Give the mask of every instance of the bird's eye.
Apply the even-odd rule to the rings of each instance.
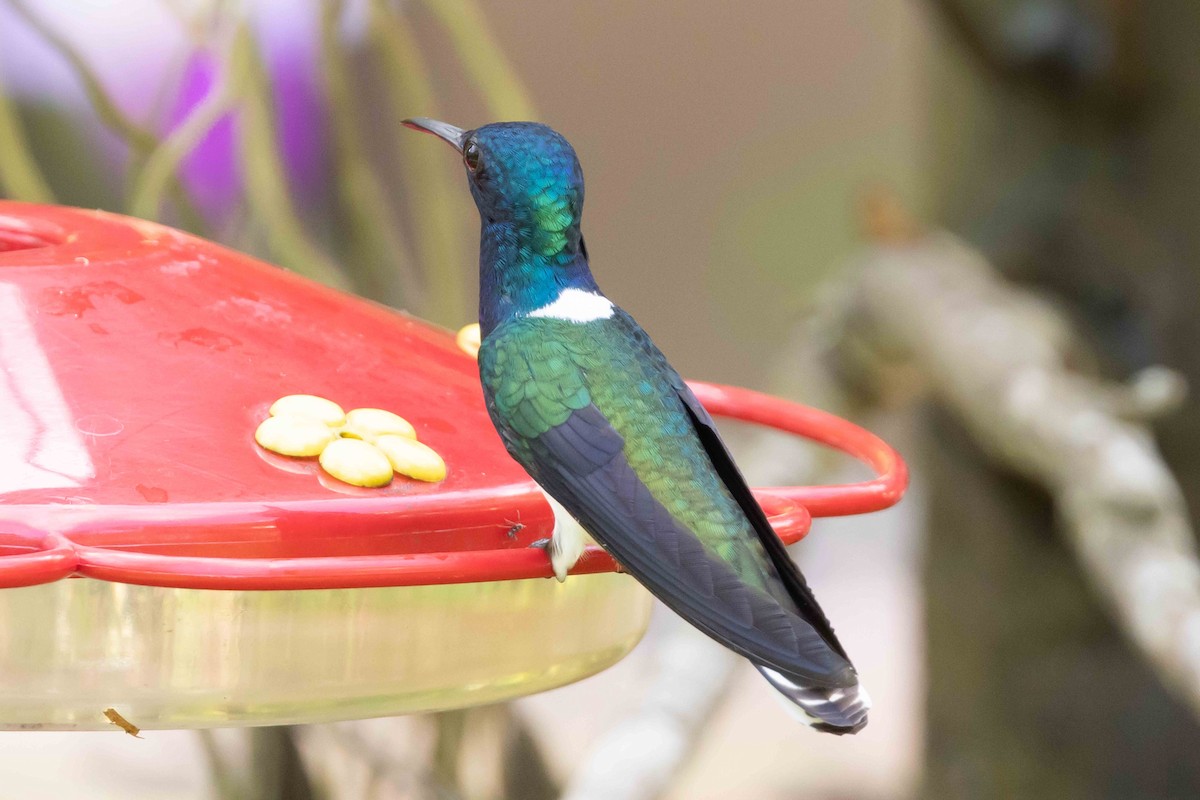
[[[481,165],[481,153],[478,146],[475,142],[471,141],[466,143],[463,150],[463,156],[464,162],[469,172],[476,173]]]

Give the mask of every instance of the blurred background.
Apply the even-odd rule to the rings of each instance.
[[[767,0],[757,3],[408,0],[0,0],[0,190],[4,197],[106,209],[163,221],[455,329],[474,320],[478,223],[456,159],[398,124],[404,116],[434,116],[467,128],[498,119],[540,119],[571,139],[587,174],[586,229],[594,272],[607,293],[635,314],[686,376],[769,390],[853,416],[899,446],[914,470],[913,489],[899,508],[865,518],[821,522],[794,551],[876,701],[870,726],[854,738],[821,737],[793,723],[758,677],[659,614],[643,644],[621,664],[584,682],[499,708],[306,728],[144,734],[3,733],[0,774],[13,797],[445,797],[894,798],[931,797],[1179,798],[1200,796],[1200,617],[1190,509],[1200,500],[1200,419],[1181,387],[1199,378],[1200,157],[1194,145],[1200,124],[1200,6],[1120,0]],[[664,785],[587,792],[587,775],[622,772],[627,749],[654,750],[653,726],[631,728],[663,692],[661,679],[680,656],[713,666],[714,686],[675,727],[681,747],[660,756]],[[729,429],[752,482],[842,481],[861,473],[805,449]],[[1091,474],[1107,439],[1135,444],[1116,466],[1148,463],[1147,473]],[[1106,421],[1079,451],[1060,442],[1078,420],[1041,413],[1071,408]],[[1034,369],[1046,390],[1015,413],[1014,375]],[[1123,573],[1144,556],[1168,572]],[[1121,494],[1148,474],[1149,500]],[[981,339],[961,326],[990,319]]]

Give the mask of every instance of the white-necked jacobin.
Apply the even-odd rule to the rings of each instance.
[[[560,581],[584,549],[580,525],[638,581],[695,627],[745,657],[819,730],[839,734],[858,732],[866,723],[870,702],[828,620],[746,484],[707,412],[640,326],[601,292],[591,273],[580,226],[585,183],[575,152],[565,138],[542,123],[494,123],[469,131],[435,120],[415,117],[404,124],[437,135],[460,152],[481,218],[479,321],[482,337],[478,363],[488,411],[507,449],[555,502],[556,526],[547,548]]]

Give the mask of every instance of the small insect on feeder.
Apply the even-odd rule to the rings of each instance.
[[[106,709],[143,729],[296,723],[399,714],[494,702],[572,682],[613,664],[636,644],[648,624],[651,597],[595,547],[565,583],[554,582],[545,552],[530,545],[550,534],[554,520],[538,489],[505,452],[486,415],[474,360],[443,330],[165,227],[99,212],[0,202],[0,484],[0,729],[101,729],[111,727]],[[367,488],[337,480],[313,458],[279,456],[256,443],[255,434],[281,396],[317,395],[348,409],[378,409],[410,421],[414,437],[443,459],[445,470]],[[903,462],[883,441],[837,417],[746,390],[694,383],[697,395],[713,413],[773,427],[822,442],[868,462],[880,477],[857,485],[758,490],[758,496],[781,537],[792,542],[807,533],[812,515],[863,513],[898,501],[906,480]],[[329,439],[373,438],[342,430],[334,417]]]

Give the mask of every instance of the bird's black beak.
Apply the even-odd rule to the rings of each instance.
[[[402,124],[411,129],[430,133],[444,140],[461,153],[463,149],[465,136],[467,131],[444,122],[422,117],[402,120]]]

